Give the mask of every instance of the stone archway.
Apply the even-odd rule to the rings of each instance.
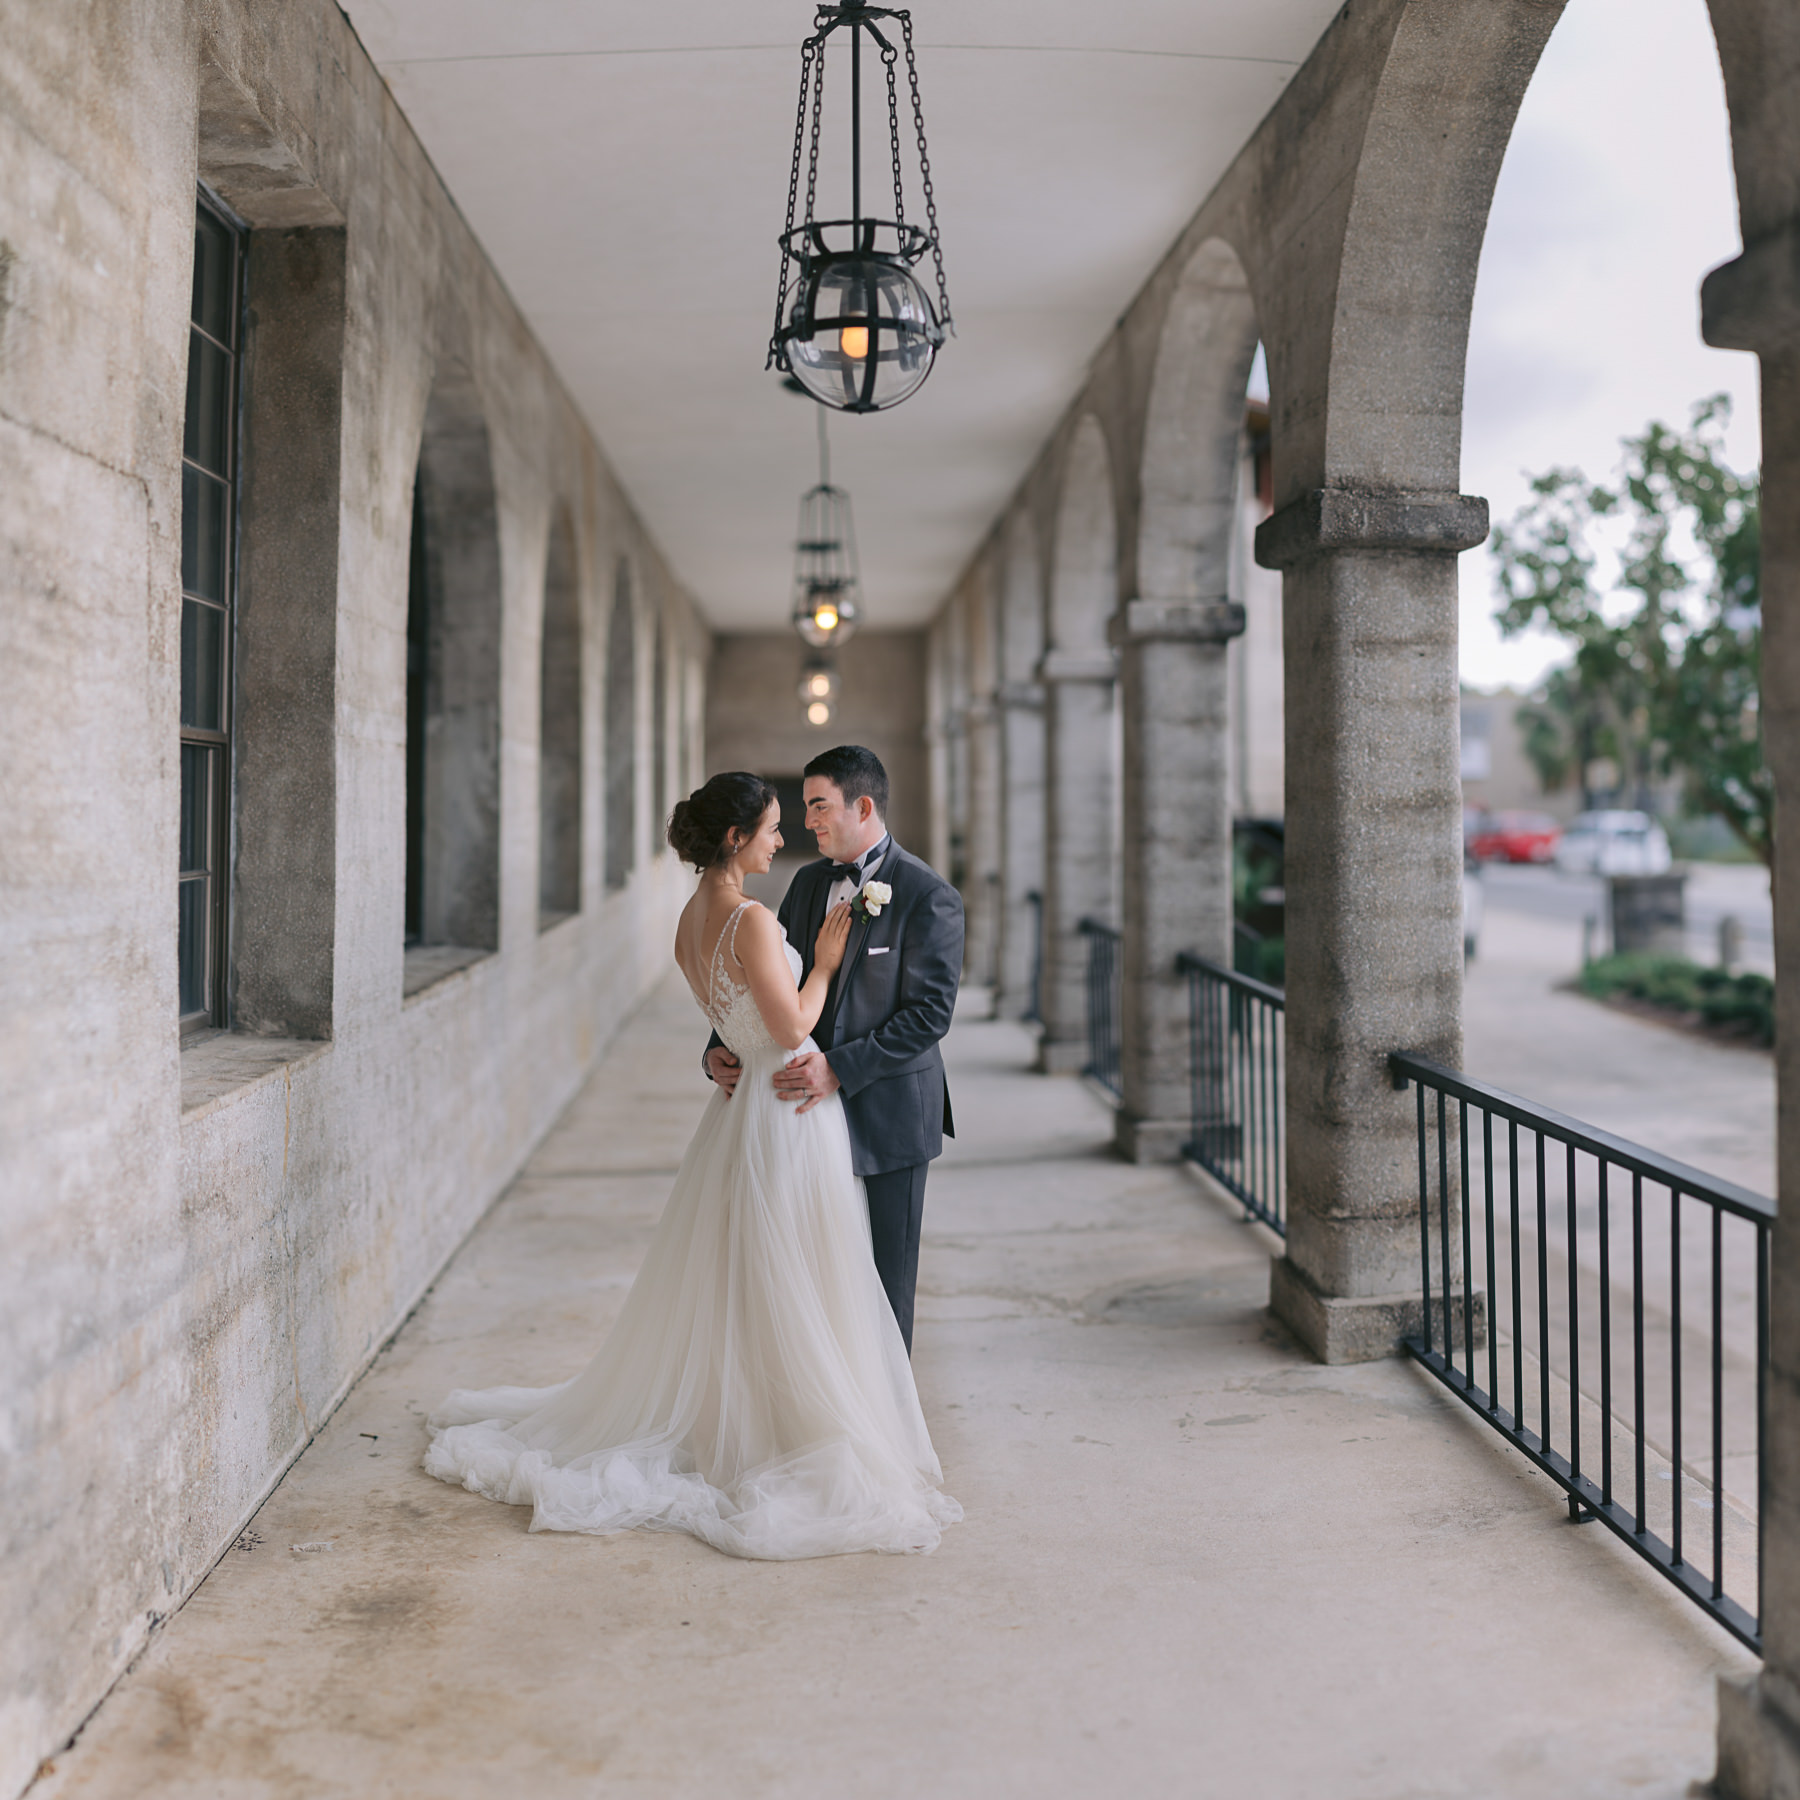
[[[1122,932],[1120,1149],[1133,1160],[1174,1160],[1190,1135],[1187,994],[1175,960],[1185,950],[1230,965],[1232,921],[1228,643],[1243,630],[1243,610],[1230,593],[1248,377],[1257,342],[1256,308],[1238,252],[1217,237],[1193,249],[1175,284],[1158,339],[1138,475],[1137,591],[1111,624],[1118,652],[1123,744],[1120,875]]]
[[[1041,1067],[1049,1073],[1081,1068],[1086,1056],[1085,944],[1078,928],[1085,917],[1113,923],[1116,916],[1117,759],[1114,656],[1106,637],[1118,600],[1118,514],[1111,452],[1098,418],[1088,413],[1075,424],[1065,447],[1055,520],[1048,609],[1050,641],[1039,669],[1046,693],[1046,804]]]

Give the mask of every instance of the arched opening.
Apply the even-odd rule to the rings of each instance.
[[[1266,362],[1259,352],[1255,306],[1242,263],[1231,245],[1209,238],[1190,257],[1165,317],[1152,379],[1141,468],[1137,592],[1156,600],[1229,601],[1243,607],[1244,629],[1226,649],[1230,810],[1235,818],[1277,819],[1284,808],[1281,575],[1254,562],[1254,531],[1272,507],[1271,413]]]
[[[607,638],[605,690],[605,882],[610,891],[624,887],[635,865],[636,813],[636,655],[633,586],[630,564],[622,558],[617,567]]]
[[[574,534],[567,509],[559,506],[552,523],[547,554],[540,660],[539,801],[539,930],[581,909],[582,723],[582,640],[579,574]]]
[[[1115,694],[1115,659],[1106,634],[1118,599],[1116,506],[1110,452],[1098,419],[1088,414],[1076,426],[1065,455],[1055,526],[1049,602],[1050,645],[1041,666],[1046,693],[1046,853],[1040,1066],[1051,1073],[1079,1067],[1085,1062],[1087,941],[1080,928],[1085,919],[1110,926],[1116,921],[1120,752]]]
[[[487,429],[471,383],[441,378],[428,403],[415,480],[408,595],[407,674],[405,935],[408,946],[494,950],[499,942],[499,795],[501,574],[496,502]]]

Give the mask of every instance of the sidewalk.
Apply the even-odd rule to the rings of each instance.
[[[918,1334],[920,1388],[949,1483],[969,1515],[932,1558],[736,1563],[680,1536],[530,1537],[525,1517],[420,1474],[421,1414],[456,1381],[549,1381],[578,1366],[620,1303],[703,1095],[694,1061],[704,1027],[676,981],[638,1019],[515,1185],[191,1602],[162,1632],[33,1800],[487,1800],[713,1796],[962,1800],[1157,1792],[1191,1800],[1565,1800],[1620,1795],[1676,1800],[1711,1769],[1714,1676],[1751,1660],[1605,1534],[1572,1527],[1555,1492],[1410,1365],[1312,1366],[1266,1315],[1268,1241],[1176,1170],[1122,1165],[1105,1151],[1111,1120],[1079,1083],[1026,1074],[1027,1038],[1005,1023],[961,1023],[949,1043],[962,1137],[931,1179]]]
[[[1766,1050],[1729,1044],[1614,1009],[1564,988],[1581,966],[1581,923],[1510,910],[1490,898],[1477,957],[1467,968],[1464,1003],[1464,1069],[1472,1078],[1498,1086],[1768,1196],[1774,1195],[1775,1062]]]

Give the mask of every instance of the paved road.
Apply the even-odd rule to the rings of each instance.
[[[1686,896],[1690,956],[1709,963],[1716,960],[1719,923],[1725,915],[1737,916],[1743,928],[1743,966],[1773,972],[1772,912],[1766,871],[1755,865],[1697,864],[1690,867]],[[1606,911],[1605,882],[1593,877],[1564,875],[1551,868],[1494,864],[1485,866],[1482,877],[1488,907],[1541,918],[1579,922],[1588,916],[1603,921]]]

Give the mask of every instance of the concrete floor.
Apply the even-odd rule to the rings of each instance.
[[[1330,1800],[1683,1795],[1711,1769],[1714,1674],[1751,1661],[1601,1530],[1572,1527],[1549,1486],[1405,1364],[1327,1370],[1308,1363],[1265,1315],[1268,1241],[1179,1171],[1112,1161],[1106,1110],[1076,1081],[1026,1075],[1027,1038],[1008,1024],[959,1023],[949,1045],[962,1138],[932,1176],[916,1361],[927,1414],[964,1521],[933,1557],[768,1565],[734,1562],[680,1536],[529,1537],[524,1514],[433,1483],[419,1471],[423,1413],[454,1382],[552,1381],[577,1366],[618,1308],[699,1105],[701,1021],[674,982],[631,1025],[601,1071],[241,1539],[37,1788],[33,1800],[288,1800],[292,1797],[909,1796],[1118,1795]]]

